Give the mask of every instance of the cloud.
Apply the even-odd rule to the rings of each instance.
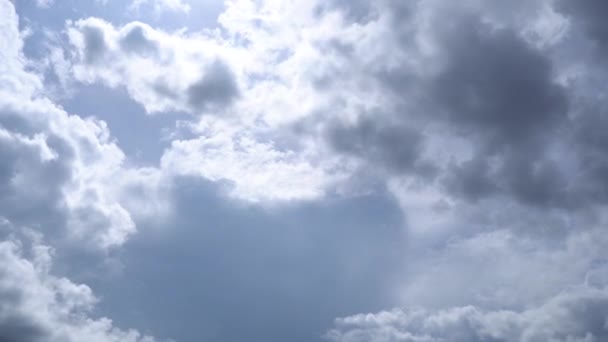
[[[83,32],[84,48],[85,52],[84,59],[86,63],[92,64],[102,59],[108,48],[106,44],[104,33],[100,28],[96,27],[87,27]]]
[[[194,108],[217,107],[221,108],[230,104],[238,95],[238,87],[235,81],[235,78],[230,69],[220,61],[214,61],[203,74],[201,79],[188,87],[187,92],[188,103]]]
[[[331,174],[328,170],[336,167],[332,159],[319,163],[306,159],[306,152],[285,144],[275,144],[273,137],[258,140],[255,123],[258,115],[267,115],[265,110],[257,112],[261,108],[249,106],[250,101],[265,101],[268,97],[264,89],[245,89],[246,82],[241,82],[243,70],[251,67],[252,61],[262,57],[251,56],[236,66],[240,55],[246,51],[239,47],[232,47],[220,39],[204,35],[168,34],[137,21],[118,28],[95,17],[69,24],[68,33],[75,57],[73,77],[80,82],[91,83],[99,82],[113,87],[124,86],[134,100],[142,104],[149,113],[159,112],[184,111],[194,114],[205,114],[198,123],[189,124],[188,129],[196,138],[174,140],[161,159],[161,169],[169,174],[184,175],[199,175],[215,181],[228,181],[235,185],[234,196],[248,201],[313,199],[322,196],[333,180],[340,177],[340,173]],[[103,33],[104,51],[88,51],[86,33],[90,30]],[[89,54],[103,62],[89,63]],[[247,74],[248,79],[255,76]]]
[[[0,131],[0,152],[4,156],[1,163],[2,175],[0,183],[3,190],[0,200],[3,204],[0,213],[12,221],[23,224],[38,225],[56,238],[80,241],[87,240],[94,246],[102,249],[121,244],[136,229],[128,214],[104,188],[104,184],[112,174],[120,170],[124,155],[109,139],[104,124],[93,120],[84,120],[67,114],[46,100],[24,100],[20,104],[3,101],[0,105],[0,121],[3,127]]]
[[[286,167],[276,170],[299,170],[307,176],[289,177],[270,173],[264,148],[248,149],[238,158],[228,158],[229,152],[200,157],[202,138],[180,139],[166,153],[164,167],[184,170],[217,180],[222,179],[237,183],[235,194],[241,198],[310,198],[331,192],[336,179],[367,177],[382,179],[367,183],[384,182],[423,183],[429,192],[439,193],[443,200],[488,203],[499,200],[541,208],[578,209],[601,197],[593,187],[602,183],[588,173],[589,157],[599,163],[600,155],[583,152],[575,130],[587,117],[570,115],[580,110],[568,83],[563,81],[562,64],[546,46],[562,44],[560,12],[546,3],[535,1],[492,6],[473,0],[443,8],[435,0],[405,5],[385,0],[374,4],[336,1],[324,4],[297,2],[283,6],[270,2],[255,3],[246,0],[231,2],[219,19],[225,34],[166,32],[135,21],[119,27],[94,17],[67,24],[76,81],[122,87],[150,113],[180,111],[201,114],[216,114],[193,119],[191,134],[223,142],[222,151],[231,151],[245,135],[256,146],[267,146],[277,156]],[[244,183],[242,174],[213,172],[221,154],[223,168],[257,170],[255,179],[309,179],[304,187],[312,190],[262,196],[269,182]],[[102,33],[102,52],[87,48],[87,29]],[[206,125],[229,127],[219,138],[206,131]],[[102,63],[87,63],[88,55],[107,59]],[[302,188],[300,183],[282,183],[281,189]],[[245,168],[239,160],[260,161]]]
[[[299,287],[313,279],[342,284],[344,289],[386,290],[384,286],[367,286],[366,274],[386,286],[399,282],[400,299],[388,306],[425,307],[345,318],[328,336],[336,340],[418,341],[453,340],[491,341],[598,340],[605,337],[605,327],[596,320],[604,311],[604,289],[606,182],[605,96],[600,92],[607,78],[605,66],[587,50],[574,52],[592,42],[602,49],[601,8],[596,2],[511,1],[504,3],[467,0],[447,5],[441,1],[272,1],[237,0],[228,2],[217,30],[168,32],[139,22],[118,25],[94,17],[67,23],[66,71],[75,82],[122,88],[149,113],[193,113],[172,132],[158,168],[129,169],[101,121],[69,119],[97,133],[83,144],[71,130],[46,137],[47,129],[30,129],[30,121],[7,115],[4,156],[10,163],[0,171],[9,193],[23,196],[8,180],[16,170],[39,189],[51,183],[46,195],[78,199],[57,202],[43,197],[18,198],[37,207],[51,208],[49,216],[108,235],[108,227],[129,227],[127,217],[134,221],[193,230],[164,250],[179,267],[168,285],[160,278],[154,298],[180,278],[192,276],[188,257],[198,261],[210,281],[189,292],[212,304],[219,292],[222,309],[249,306],[233,315],[210,313],[209,325],[234,340],[243,340],[238,331],[226,332],[222,325],[239,321],[250,308],[289,309],[268,304],[273,294]],[[388,188],[401,207],[407,239],[398,242],[404,268],[392,273],[357,273],[357,263],[366,264],[366,257],[393,265],[392,261],[374,257],[387,241],[368,247],[372,235],[352,227],[318,240],[317,211],[305,212],[306,205],[329,205],[334,195],[346,200]],[[365,309],[348,305],[349,297],[333,303],[352,313],[324,308],[335,316],[377,311],[378,301],[365,302]],[[255,210],[287,215],[279,221],[306,225],[306,233],[273,230],[278,223]],[[16,75],[5,83],[13,88],[40,89],[26,74]],[[321,292],[341,295],[339,290],[308,292],[312,300],[287,302],[302,305],[328,300]],[[288,339],[283,332],[255,330],[261,319],[241,329]],[[297,255],[291,269],[271,263],[293,252]],[[353,206],[337,218],[357,217],[363,209]],[[101,171],[84,179],[83,161]],[[119,246],[134,230],[123,229],[121,238],[109,239]],[[96,210],[82,213],[74,203],[85,203]],[[305,271],[311,268],[332,274],[335,278]],[[381,294],[362,291],[363,301]],[[270,321],[279,314],[266,312],[260,316]],[[5,210],[12,220],[27,216]],[[357,261],[338,268],[341,258]],[[212,228],[230,223],[227,231]],[[197,292],[199,288],[213,289],[210,294]],[[227,191],[232,200],[215,194]],[[57,117],[71,117],[58,109]],[[233,254],[224,250],[237,244]],[[310,250],[296,254],[302,245]],[[581,35],[590,39],[575,43]],[[382,226],[381,220],[368,226]]]
[[[154,338],[145,336],[134,330],[120,330],[107,318],[95,318],[93,312],[98,301],[89,287],[53,273],[54,259],[67,260],[77,254],[94,259],[102,259],[134,233],[135,227],[130,215],[120,203],[113,179],[127,170],[123,168],[124,154],[114,143],[104,122],[92,118],[86,119],[69,114],[43,95],[42,83],[38,75],[31,71],[26,71],[28,60],[22,55],[23,41],[18,28],[18,19],[13,4],[7,1],[0,1],[0,15],[3,19],[2,42],[4,48],[0,60],[2,71],[0,78],[0,335],[1,341],[52,341],[153,342]],[[87,43],[96,53],[103,50],[97,33],[93,32]],[[59,264],[59,269],[71,269],[72,265]],[[98,58],[100,54],[91,54],[91,60]],[[91,268],[95,267],[91,261],[87,266]]]
[[[172,146],[166,151],[161,160],[161,167],[174,175],[198,175],[212,181],[226,181],[232,183],[233,187],[232,195],[238,198],[254,202],[269,201],[310,200],[323,197],[327,183],[333,180],[320,169],[301,156],[291,151],[282,151],[271,143],[264,143],[258,142],[246,135],[231,135],[230,132],[209,130],[208,135],[203,135],[196,139],[186,140],[176,140],[172,142]]]
[[[398,309],[372,314],[364,314],[338,319],[335,328],[326,335],[327,340],[348,342],[353,341],[375,341],[434,342],[450,340],[455,342],[490,341],[521,342],[544,341],[574,341],[579,342],[600,341],[608,337],[608,317],[606,313],[608,302],[607,290],[581,287],[570,290],[550,299],[542,305],[522,311],[501,310],[487,311],[471,306],[459,307],[430,312],[422,309],[414,310],[402,310]]]
[[[72,341],[125,342],[152,342],[156,340],[151,337],[144,336],[135,330],[122,330],[114,326],[109,318],[91,318],[91,312],[98,300],[87,285],[74,283],[68,279],[55,276],[51,272],[54,250],[48,246],[41,244],[36,237],[22,241],[14,238],[3,239],[0,244],[0,341]],[[10,222],[6,221],[2,224],[3,236]]]
[[[435,0],[404,5],[389,1],[370,3],[334,1],[324,4],[297,2],[285,6],[270,2],[255,3],[245,0],[230,2],[219,19],[223,33],[166,32],[135,21],[119,27],[95,17],[68,23],[67,30],[71,46],[66,52],[75,80],[89,84],[98,82],[113,87],[125,87],[132,98],[144,106],[149,113],[184,112],[215,115],[217,124],[232,126],[260,144],[288,146],[287,152],[314,158],[315,172],[332,179],[332,172],[361,175],[361,170],[380,169],[384,171],[367,173],[372,177],[425,182],[448,196],[476,202],[500,198],[544,208],[580,207],[595,196],[584,179],[584,171],[569,166],[582,164],[572,128],[578,119],[568,114],[576,110],[557,63],[545,44],[560,44],[560,15],[548,4],[537,1],[492,6],[472,0],[443,9]],[[338,158],[345,163],[341,171],[333,167]],[[287,131],[297,131],[298,137],[288,137]],[[192,151],[199,142],[192,138]]]
[[[381,119],[381,118],[371,116],[362,118],[355,125],[347,125],[343,123],[337,123],[327,128],[328,141],[333,148],[339,152],[357,157],[377,163],[376,165],[385,165],[389,172],[403,173],[429,171],[429,166],[420,161],[422,145],[424,137],[420,132],[401,124],[392,124]]]
[[[122,86],[126,88],[133,99],[142,104],[149,113],[172,111],[183,111],[195,114],[205,113],[220,114],[238,98],[239,93],[238,78],[230,64],[212,49],[206,49],[205,38],[190,38],[177,34],[173,35],[154,29],[147,25],[139,22],[133,22],[121,27],[115,28],[112,24],[96,18],[88,18],[68,25],[68,37],[74,49],[69,54],[74,56],[74,79],[87,83],[101,82],[112,87]]]
[[[53,4],[54,0],[36,0],[36,5],[39,7],[43,8],[47,8]]]
[[[512,145],[525,142],[530,138],[537,137],[550,130],[555,123],[566,118],[567,102],[563,89],[552,81],[551,61],[518,37],[514,31],[495,29],[480,23],[475,23],[475,18],[469,19],[465,17],[461,23],[451,23],[458,28],[445,35],[446,42],[441,44],[445,51],[445,64],[432,82],[431,97],[438,102],[453,128],[463,127],[465,134],[476,135],[488,135],[484,138],[488,143],[507,144]]]
[[[121,49],[128,53],[132,53],[137,54],[144,56],[147,54],[153,55],[158,52],[158,43],[148,37],[147,31],[145,27],[140,25],[135,24],[131,26],[127,32],[121,38],[119,42]]]
[[[93,119],[82,119],[68,114],[47,99],[39,96],[42,84],[36,75],[24,71],[25,65],[21,52],[22,43],[17,28],[17,17],[11,3],[2,2],[0,10],[7,23],[3,34],[6,39],[6,53],[2,55],[2,65],[6,67],[0,92],[4,95],[0,101],[0,150],[2,155],[0,185],[3,190],[0,196],[2,207],[0,214],[14,223],[40,228],[57,242],[84,243],[90,248],[102,250],[122,244],[136,229],[129,215],[107,189],[111,177],[121,170],[124,154],[112,141],[104,123]]]
[[[156,15],[160,15],[163,11],[182,12],[187,14],[191,9],[190,5],[188,3],[181,0],[133,0],[129,7],[130,11],[139,12],[142,6],[151,6],[156,14]]]
[[[599,50],[600,50],[603,54],[608,46],[608,26],[603,19],[604,15],[608,12],[608,7],[605,2],[598,0],[587,0],[574,3],[566,1],[558,1],[556,6],[558,10],[565,14],[574,21],[575,24],[580,26],[588,37],[590,39],[594,42]]]

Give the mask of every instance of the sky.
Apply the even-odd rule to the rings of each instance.
[[[0,0],[0,342],[608,342],[608,95],[608,2],[602,0],[49,0]]]

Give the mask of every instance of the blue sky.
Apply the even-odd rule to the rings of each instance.
[[[603,88],[607,81],[608,7],[603,0],[518,0],[512,1],[366,0],[0,0],[0,341],[208,342],[440,342],[598,342],[608,339],[608,241],[606,208],[608,204],[608,103]]]

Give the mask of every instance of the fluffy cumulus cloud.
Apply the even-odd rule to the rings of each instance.
[[[97,301],[90,288],[85,285],[75,283],[66,278],[54,276],[51,272],[54,249],[36,242],[35,234],[27,243],[9,238],[0,242],[0,296],[2,304],[0,304],[0,340],[5,341],[74,341],[119,342],[154,342],[153,338],[145,336],[134,330],[121,330],[115,327],[109,318],[94,319],[89,316]],[[8,222],[3,222],[2,229],[7,229]]]
[[[608,76],[605,57],[608,46],[607,6],[601,0],[464,1],[226,0],[217,21],[207,29],[180,28],[142,15],[137,22],[85,10],[87,17],[69,14],[55,32],[45,31],[47,56],[25,58],[29,40],[19,29],[12,3],[2,2],[0,89],[0,215],[13,224],[38,231],[53,248],[83,245],[109,253],[133,238],[136,226],[149,228],[135,245],[141,255],[122,254],[145,269],[156,255],[145,257],[153,229],[167,233],[193,228],[188,238],[179,238],[180,246],[154,245],[179,267],[170,270],[172,277],[201,281],[189,271],[194,259],[211,281],[196,286],[220,294],[215,302],[208,293],[198,294],[208,303],[236,308],[226,297],[242,299],[243,313],[268,319],[285,308],[276,303],[259,304],[270,292],[287,297],[307,279],[330,279],[370,300],[359,306],[348,306],[351,296],[327,305],[327,298],[309,288],[311,305],[327,309],[317,317],[340,316],[334,324],[300,316],[319,338],[340,341],[603,341],[608,333],[606,225],[608,200],[607,107],[604,89]],[[123,112],[116,115],[142,115],[138,122],[170,122],[159,129],[165,143],[154,165],[138,167],[111,134],[122,123],[69,114],[57,103],[61,96],[79,98],[80,88],[104,87],[128,97],[142,113]],[[203,335],[223,341],[283,339],[310,340],[311,333],[257,330],[244,323],[243,336],[218,326],[235,317],[211,306]],[[180,12],[195,16],[195,1],[132,1],[129,11]],[[328,219],[316,205],[336,209],[336,217],[352,226],[350,231]],[[393,235],[365,245],[373,237],[359,223]],[[375,206],[363,199],[392,197],[381,205],[389,209],[365,211]],[[230,277],[207,260],[220,260],[239,275]],[[15,241],[7,240],[7,248],[16,260],[24,258]],[[284,258],[302,274],[283,270],[290,267],[272,261],[267,268],[257,264]],[[140,293],[160,298],[163,280]],[[398,205],[401,215],[388,223],[381,218]],[[385,262],[376,273],[362,255]],[[290,228],[277,233],[276,226],[306,226],[306,234]],[[176,323],[186,340],[198,334]],[[130,318],[149,326],[172,318],[167,314],[155,322]],[[363,282],[360,274],[372,274],[380,284]],[[351,222],[362,211],[375,220]],[[255,268],[256,280],[247,273],[239,268]],[[350,210],[337,210],[332,203],[342,203]],[[223,254],[234,243],[239,251]],[[250,309],[265,304],[267,311]]]
[[[90,247],[104,249],[121,244],[136,230],[129,214],[108,191],[110,179],[121,169],[124,158],[122,151],[112,142],[106,125],[100,121],[71,115],[40,94],[42,84],[37,75],[24,71],[25,61],[21,53],[22,41],[17,26],[17,18],[12,5],[6,2],[1,6],[4,20],[2,65],[3,69],[0,106],[1,166],[2,171],[0,200],[2,204],[1,215],[13,223],[39,227],[52,237],[65,242],[84,243]]]
[[[234,184],[236,197],[254,201],[282,199],[308,199],[321,196],[333,180],[341,176],[333,158],[321,158],[313,145],[301,146],[302,142],[275,138],[275,126],[293,123],[294,119],[282,118],[299,99],[290,98],[295,94],[285,86],[280,86],[280,80],[265,81],[268,62],[277,59],[275,48],[266,47],[258,54],[249,53],[246,48],[234,43],[239,32],[232,33],[230,37],[221,37],[219,32],[205,32],[201,34],[170,33],[155,29],[141,22],[132,22],[119,28],[95,17],[68,23],[67,32],[70,48],[62,53],[65,63],[74,63],[69,71],[58,72],[61,79],[70,79],[87,84],[100,83],[110,87],[123,88],[152,115],[170,115],[166,113],[186,113],[201,118],[200,122],[188,123],[187,130],[197,138],[175,139],[162,158],[162,169],[173,174],[197,174],[213,180],[224,180]],[[312,109],[305,105],[302,112],[292,114],[299,118]],[[286,98],[269,96],[268,92],[284,93]],[[274,127],[260,126],[263,120]]]
[[[326,339],[334,341],[579,341],[602,341],[608,333],[606,301],[606,278],[607,270],[602,250],[603,229],[599,227],[597,231],[579,234],[570,238],[559,248],[544,246],[542,242],[516,237],[505,231],[480,235],[473,238],[451,242],[445,250],[434,252],[410,280],[406,292],[408,308],[376,313],[354,315],[336,320],[334,329],[328,332]]]
[[[97,300],[89,287],[75,283],[66,278],[53,275],[52,268],[56,247],[62,256],[73,250],[101,255],[122,244],[136,230],[131,216],[109,191],[111,180],[121,169],[124,158],[122,151],[111,141],[106,125],[101,121],[70,115],[42,94],[42,82],[37,75],[26,70],[27,62],[22,53],[23,43],[13,3],[3,0],[0,4],[2,53],[0,60],[2,71],[0,78],[0,234],[2,238],[0,244],[0,341],[154,341],[134,331],[124,331],[114,327],[112,321],[106,318],[95,319],[91,314]]]
[[[168,111],[184,111],[194,113],[221,111],[239,97],[239,89],[235,73],[227,60],[222,57],[218,44],[199,38],[174,35],[157,30],[141,22],[133,22],[118,28],[107,22],[96,18],[89,18],[73,22],[68,28],[69,39],[74,48],[73,53],[76,64],[73,71],[75,78],[82,82],[90,83],[98,81],[115,87],[122,86],[126,87],[133,98],[144,106],[149,113]]]
[[[326,337],[331,341],[381,341],[424,342],[452,341],[456,342],[491,341],[567,341],[578,342],[601,341],[608,337],[608,317],[606,305],[608,305],[608,293],[604,290],[588,288],[574,288],[549,300],[541,306],[523,311],[500,310],[496,311],[488,311],[472,306],[459,307],[430,312],[422,309],[405,311],[399,309],[372,314],[364,314],[336,320],[337,328],[329,332]]]

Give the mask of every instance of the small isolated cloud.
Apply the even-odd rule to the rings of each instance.
[[[130,10],[136,12],[140,11],[142,7],[148,7],[152,8],[154,12],[158,15],[165,11],[178,12],[189,13],[191,9],[190,5],[182,0],[133,0],[129,7]]]
[[[54,0],[36,0],[36,5],[39,7],[43,8],[47,8],[51,6],[54,2]]]

